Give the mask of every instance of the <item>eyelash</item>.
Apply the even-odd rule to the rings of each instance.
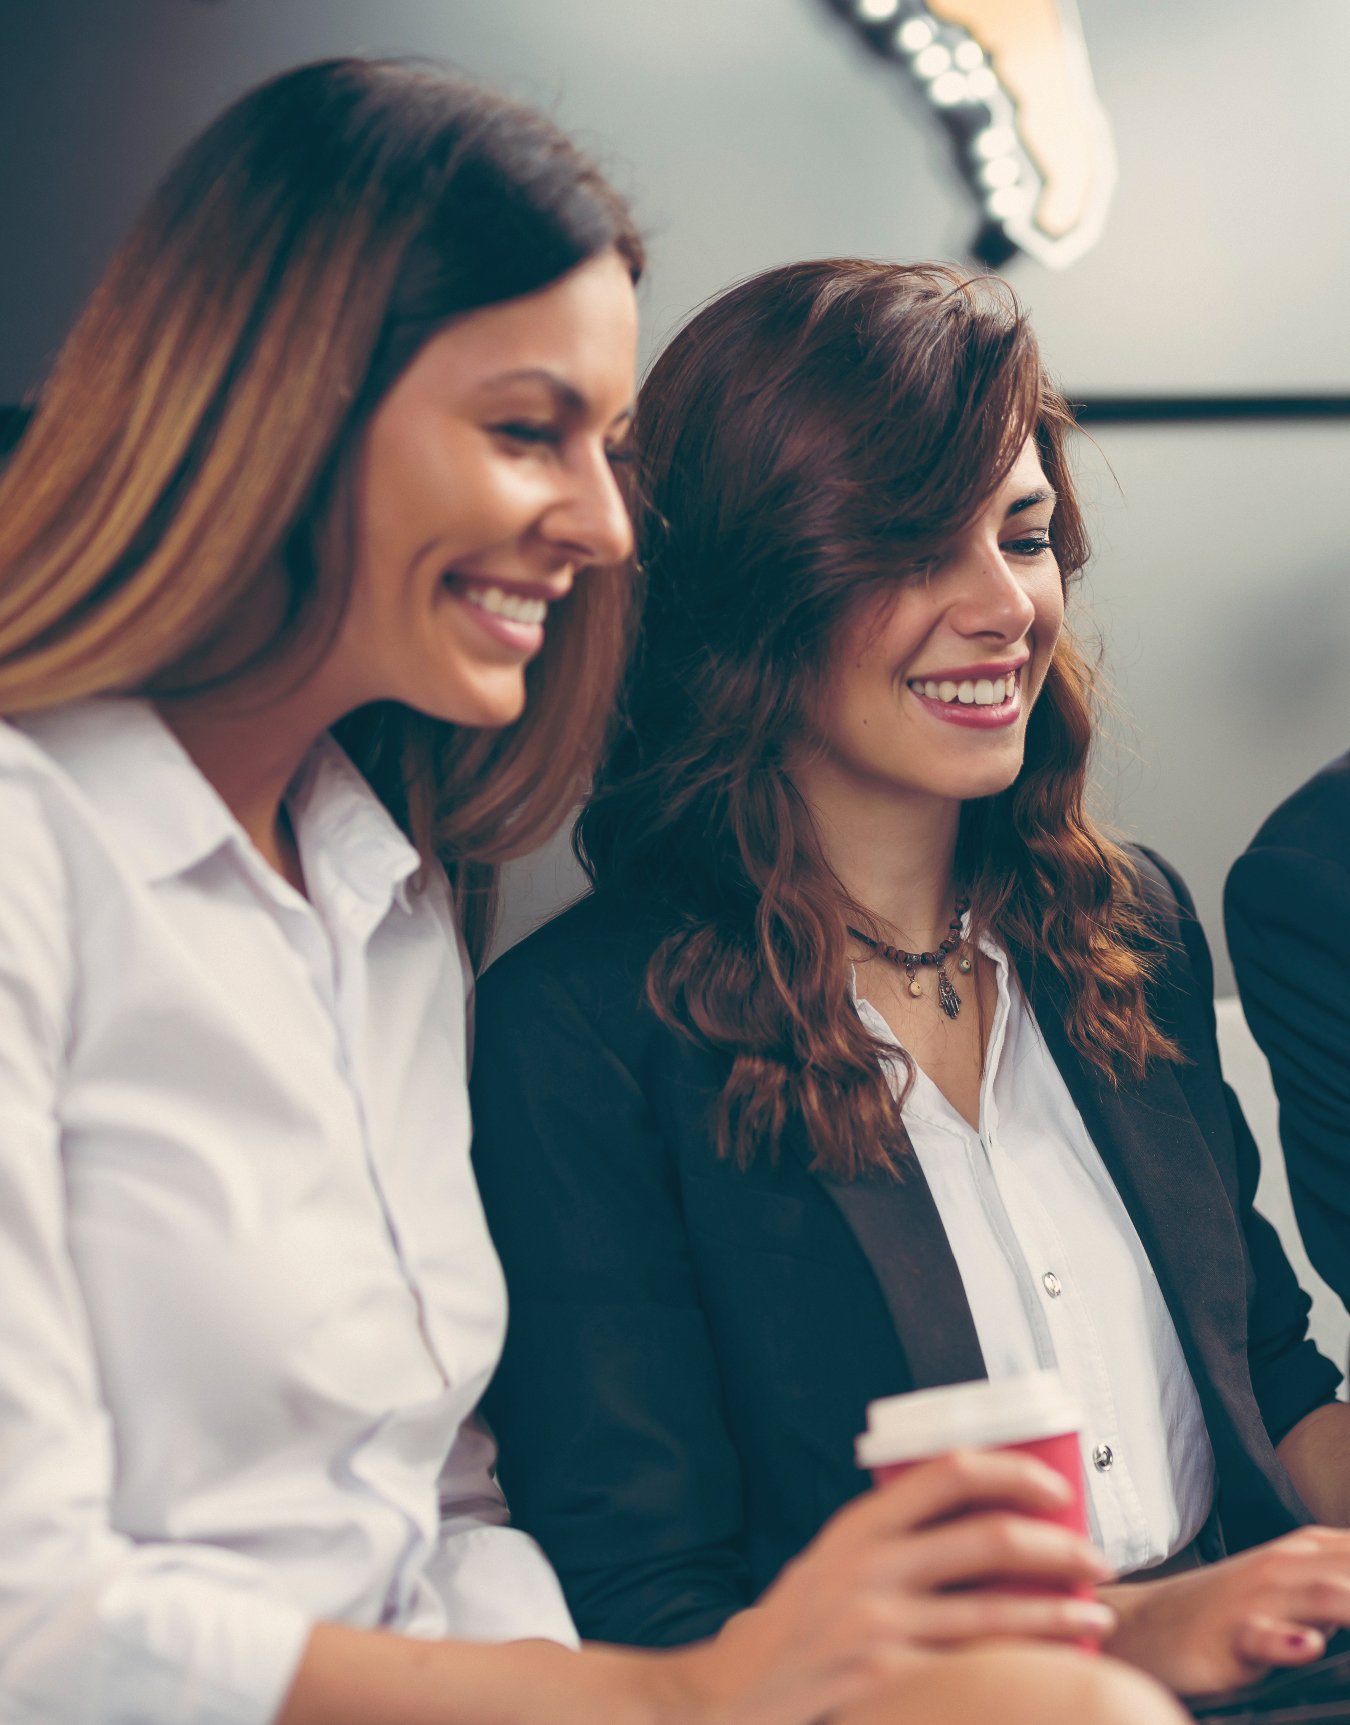
[[[509,422],[490,427],[494,434],[529,447],[560,447],[563,441],[563,434],[554,427],[520,422]],[[611,464],[621,465],[632,462],[635,454],[629,445],[607,447],[606,454]]]
[[[555,427],[521,422],[508,422],[491,427],[494,433],[511,441],[533,446],[544,445],[557,447],[562,441],[561,434]]]
[[[1036,555],[1053,549],[1049,536],[1045,535],[1034,539],[1028,538],[1004,543],[1004,549],[1016,552],[1021,555]]]

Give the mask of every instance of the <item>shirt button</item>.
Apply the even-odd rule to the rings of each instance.
[[[1094,1449],[1092,1455],[1093,1464],[1098,1471],[1104,1473],[1110,1470],[1113,1462],[1113,1453],[1109,1445],[1100,1442]]]
[[[1048,1295],[1052,1298],[1058,1297],[1062,1291],[1062,1286],[1058,1278],[1053,1272],[1047,1271],[1042,1278],[1043,1285]]]

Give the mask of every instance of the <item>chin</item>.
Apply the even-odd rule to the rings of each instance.
[[[961,802],[978,800],[997,796],[1012,786],[1021,771],[1023,756],[1019,749],[1015,759],[984,764],[979,771],[953,776],[952,782],[944,788],[943,794]]]
[[[459,685],[451,691],[442,687],[434,692],[419,691],[424,698],[404,697],[405,704],[431,718],[472,729],[500,729],[519,721],[526,707],[526,689],[523,675],[515,672],[506,676],[483,679],[456,679]]]

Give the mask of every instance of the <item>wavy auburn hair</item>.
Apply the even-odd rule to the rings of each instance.
[[[641,392],[636,428],[635,519],[646,600],[617,723],[573,842],[592,882],[620,884],[660,907],[671,929],[648,966],[648,996],[663,1019],[733,1057],[718,1113],[719,1147],[745,1164],[762,1148],[774,1155],[790,1115],[802,1116],[819,1166],[847,1178],[870,1166],[895,1167],[906,1140],[878,1046],[849,1004],[846,919],[858,915],[822,859],[785,764],[805,740],[841,628],[951,540],[1002,483],[1029,435],[1060,500],[1049,535],[1065,582],[1081,570],[1089,552],[1064,449],[1072,414],[1045,378],[1036,343],[1009,290],[940,267],[829,260],[778,267],[739,285],[701,311],[663,353]],[[1065,633],[1028,724],[1024,767],[1008,791],[963,806],[955,865],[977,930],[991,930],[1058,974],[1068,998],[1067,1033],[1087,1062],[1107,1076],[1176,1052],[1152,1021],[1146,997],[1153,939],[1128,858],[1092,826],[1083,802],[1093,728],[1092,671]]]
[[[182,155],[117,254],[62,351],[29,429],[0,479],[0,713],[16,714],[106,692],[181,696],[207,686],[193,671],[243,611],[265,604],[282,569],[286,601],[283,624],[247,667],[305,635],[319,657],[339,625],[349,585],[354,473],[362,437],[375,408],[425,342],[455,316],[540,290],[593,256],[616,249],[638,279],[643,247],[622,202],[589,161],[541,116],[425,66],[343,58],[298,68],[251,91],[215,121]],[[475,963],[490,937],[499,863],[534,847],[564,820],[590,776],[626,651],[631,575],[615,570],[589,573],[553,611],[545,649],[529,668],[524,717],[501,733],[465,730],[388,703],[353,714],[337,728],[340,739],[423,854],[446,864]]]

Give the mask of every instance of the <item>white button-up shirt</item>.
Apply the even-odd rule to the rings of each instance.
[[[1082,1413],[1081,1442],[1093,1531],[1114,1569],[1123,1573],[1160,1563],[1195,1537],[1206,1520],[1214,1490],[1214,1461],[1197,1394],[1166,1304],[1141,1241],[1046,1044],[1001,948],[987,937],[979,944],[996,966],[998,997],[981,1088],[979,1130],[972,1128],[918,1066],[902,1117],[947,1234],[962,1279],[990,1380],[1056,1365]],[[859,1015],[878,1039],[899,1046],[881,1014],[867,1000],[857,1000]],[[891,1069],[897,1085],[904,1073],[898,1061]]]
[[[534,1543],[507,1523],[489,1436],[472,1415],[503,1344],[506,1293],[470,1168],[465,1025],[471,982],[442,876],[417,887],[418,856],[339,748],[327,737],[313,749],[287,798],[310,899],[275,874],[148,704],[103,699],[0,725],[0,1715],[5,1720],[261,1725],[277,1712],[315,1619],[488,1641],[540,1635],[576,1645],[555,1577]]]

